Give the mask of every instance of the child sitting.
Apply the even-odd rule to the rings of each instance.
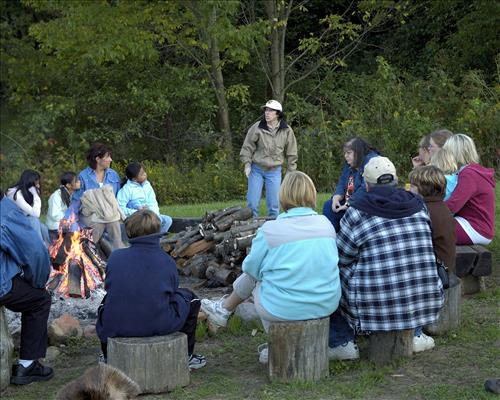
[[[63,173],[60,178],[60,186],[50,197],[48,203],[48,210],[46,222],[49,232],[49,237],[52,242],[57,239],[60,220],[64,218],[65,213],[71,202],[72,193],[80,189],[80,181],[75,172],[69,171]]]
[[[206,364],[205,357],[193,353],[195,344],[195,335],[200,302],[196,295],[189,290],[179,288],[179,279],[176,265],[173,259],[161,249],[159,244],[160,236],[160,221],[157,215],[150,210],[144,209],[136,212],[126,219],[125,226],[131,247],[113,251],[108,261],[105,282],[106,295],[98,311],[96,330],[101,342],[104,359],[107,359],[107,341],[109,337],[145,337],[159,335],[166,335],[178,331],[185,333],[188,338],[189,369],[201,368]]]
[[[423,198],[429,212],[432,226],[432,242],[436,258],[443,262],[448,268],[450,273],[455,273],[455,243],[456,239],[455,228],[455,220],[443,200],[446,188],[446,181],[443,172],[437,167],[432,165],[416,167],[409,175],[410,185],[410,189],[413,193],[420,194]],[[415,329],[415,334],[413,342],[414,346],[414,352],[424,351],[434,347],[434,340],[430,337],[422,333],[422,327]]]
[[[150,183],[147,179],[147,175],[142,164],[135,162],[131,162],[125,170],[126,178],[122,186],[117,195],[117,201],[124,214],[128,217],[138,210],[146,208],[154,212],[161,219],[161,229],[159,233],[166,234],[172,223],[172,218],[166,215],[161,215],[154,191]]]
[[[433,165],[437,167],[445,174],[446,184],[446,191],[444,199],[445,201],[448,200],[456,187],[458,183],[458,172],[457,174],[458,167],[454,157],[452,153],[446,148],[442,148],[431,156],[430,165]]]

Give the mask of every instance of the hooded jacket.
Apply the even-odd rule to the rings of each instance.
[[[494,235],[495,207],[495,187],[494,170],[477,164],[468,164],[459,171],[458,178],[458,183],[450,198],[445,203],[453,214],[466,219],[475,231],[487,239],[493,239]]]
[[[392,187],[374,187],[350,206],[341,221],[337,242],[339,253],[339,264],[342,287],[341,311],[355,331],[389,331],[411,329],[433,323],[436,319],[444,299],[442,284],[437,273],[437,269],[432,241],[430,219],[421,198],[415,194]]]

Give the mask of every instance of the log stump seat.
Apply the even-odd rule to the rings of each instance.
[[[13,358],[13,352],[14,346],[13,341],[8,328],[7,320],[5,312],[5,307],[0,306],[0,394],[9,385],[11,376],[11,369]]]
[[[184,333],[176,332],[171,335],[147,337],[117,337],[108,339],[108,352],[107,363],[112,366],[118,368],[139,385],[141,393],[164,393],[179,387],[188,386],[190,378],[188,364],[187,337]]]

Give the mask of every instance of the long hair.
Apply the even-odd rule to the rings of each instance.
[[[15,201],[17,198],[17,194],[20,190],[25,201],[32,207],[34,203],[34,199],[32,193],[28,190],[34,186],[38,194],[41,198],[41,189],[36,186],[37,181],[40,183],[41,178],[40,174],[36,171],[32,170],[24,170],[18,182],[11,187],[16,188],[13,198]]]
[[[69,207],[69,206],[71,202],[71,196],[67,188],[66,187],[67,184],[72,184],[76,177],[76,173],[71,171],[67,171],[62,174],[60,178],[60,186],[61,198],[64,204]]]
[[[368,154],[372,151],[379,152],[367,142],[363,139],[359,137],[354,137],[345,142],[343,147],[344,151],[348,150],[352,150],[354,154],[354,161],[352,167],[358,169],[363,163],[363,161]]]
[[[97,142],[95,142],[88,151],[86,157],[89,167],[95,170],[97,165],[96,158],[97,157],[102,158],[108,153],[110,156],[112,152],[109,146],[103,143]]]

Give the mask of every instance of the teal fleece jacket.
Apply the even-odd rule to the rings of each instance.
[[[264,309],[276,317],[287,320],[299,320],[314,319],[328,316],[337,309],[341,294],[338,265],[338,255],[335,230],[327,218],[308,208],[293,208],[279,215],[276,220],[266,222],[258,231],[252,243],[251,251],[243,262],[242,270],[261,283],[260,288],[260,301]]]

